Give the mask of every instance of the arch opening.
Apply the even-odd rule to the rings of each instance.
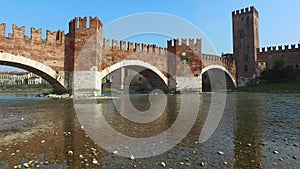
[[[129,60],[124,60],[109,67],[102,71],[102,76],[101,74],[102,82],[102,89],[103,93],[112,92],[117,92],[126,91],[129,93],[135,93],[146,94],[150,93],[155,90],[156,92],[160,91],[164,93],[169,93],[168,82],[167,77],[159,70],[153,66],[145,62],[136,60],[135,61]]]
[[[236,88],[236,84],[235,80],[226,68],[223,67],[218,65],[211,65],[209,66],[204,68],[201,73],[202,81],[202,92],[212,92],[225,91],[229,91],[235,88]]]
[[[22,69],[35,74],[43,79],[47,82],[52,86],[53,90],[52,92],[56,94],[62,94],[67,93],[67,91],[61,81],[63,81],[61,76],[59,72],[55,71],[51,68],[36,61],[26,58],[22,56],[17,56],[12,54],[4,53],[0,53],[0,65],[9,66]]]

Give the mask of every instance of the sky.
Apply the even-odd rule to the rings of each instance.
[[[75,17],[96,16],[100,19],[105,26],[121,18],[138,13],[154,12],[173,15],[185,20],[195,26],[204,33],[216,50],[217,54],[232,52],[232,31],[231,12],[243,8],[253,6],[259,11],[259,21],[260,43],[261,47],[282,45],[289,44],[296,44],[300,42],[300,13],[299,9],[300,5],[300,0],[291,0],[287,1],[277,0],[268,1],[256,0],[212,0],[208,1],[200,0],[153,0],[149,1],[133,0],[124,1],[118,0],[103,1],[99,0],[95,1],[89,0],[62,0],[39,0],[23,1],[11,0],[1,2],[0,19],[0,23],[6,23],[7,34],[12,32],[12,24],[19,26],[26,26],[25,34],[30,37],[30,27],[42,28],[44,38],[47,30],[55,31],[60,30],[68,31],[68,22]],[[144,43],[157,44],[162,47],[166,47],[166,40],[170,37],[160,37],[156,35],[146,35],[144,36],[127,38],[126,40]],[[13,70],[0,65],[0,71]]]

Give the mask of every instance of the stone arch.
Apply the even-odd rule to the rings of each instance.
[[[228,70],[224,67],[220,65],[209,65],[202,69],[200,76],[202,77],[203,74],[209,70],[214,69],[218,69],[224,71],[229,77],[234,85],[234,87],[237,87],[236,81]]]
[[[24,57],[25,56],[16,55],[8,53],[0,52],[0,64],[3,65],[12,66],[14,67],[23,69],[36,74],[41,77],[49,83],[53,88],[55,93],[60,94],[68,92],[64,86],[64,78],[54,70],[50,67],[43,64],[34,60]]]
[[[166,88],[167,87],[168,89],[168,78],[157,68],[151,64],[148,63],[144,61],[136,60],[123,60],[110,66],[100,72],[100,78],[103,79],[104,77],[118,69],[122,68],[123,67],[130,67],[137,66],[145,68],[150,70],[160,78],[163,82]]]

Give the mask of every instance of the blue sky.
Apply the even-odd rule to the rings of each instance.
[[[43,37],[47,28],[52,31],[60,30],[64,30],[67,34],[68,30],[68,22],[76,16],[84,17],[85,16],[97,16],[102,22],[104,26],[121,17],[137,13],[150,12],[159,12],[174,15],[184,19],[193,24],[205,34],[214,46],[218,54],[222,52],[232,52],[232,32],[231,11],[246,7],[255,6],[259,13],[260,20],[259,24],[260,28],[260,47],[269,46],[300,43],[300,14],[299,10],[300,4],[299,0],[282,1],[276,0],[269,1],[255,0],[227,0],[223,1],[219,0],[212,0],[208,1],[200,0],[192,0],[188,1],[180,0],[159,0],[143,1],[139,0],[119,1],[114,0],[108,1],[92,1],[66,0],[62,1],[54,0],[49,1],[45,0],[17,1],[12,0],[1,2],[0,23],[7,23],[7,33],[11,33],[11,25],[15,24],[19,26],[26,26],[26,34],[30,37],[30,27],[43,28]],[[146,43],[155,43],[155,36],[151,37],[147,36],[128,39],[134,41]],[[159,39],[157,43],[161,46],[167,45]],[[0,71],[8,69],[1,66]]]

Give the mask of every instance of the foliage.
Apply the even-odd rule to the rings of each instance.
[[[271,82],[279,82],[290,81],[294,80],[295,76],[295,74],[293,68],[294,67],[289,66],[285,66],[285,60],[282,58],[281,58],[277,60],[276,61],[272,69],[266,70],[262,73],[261,79],[264,81]]]

